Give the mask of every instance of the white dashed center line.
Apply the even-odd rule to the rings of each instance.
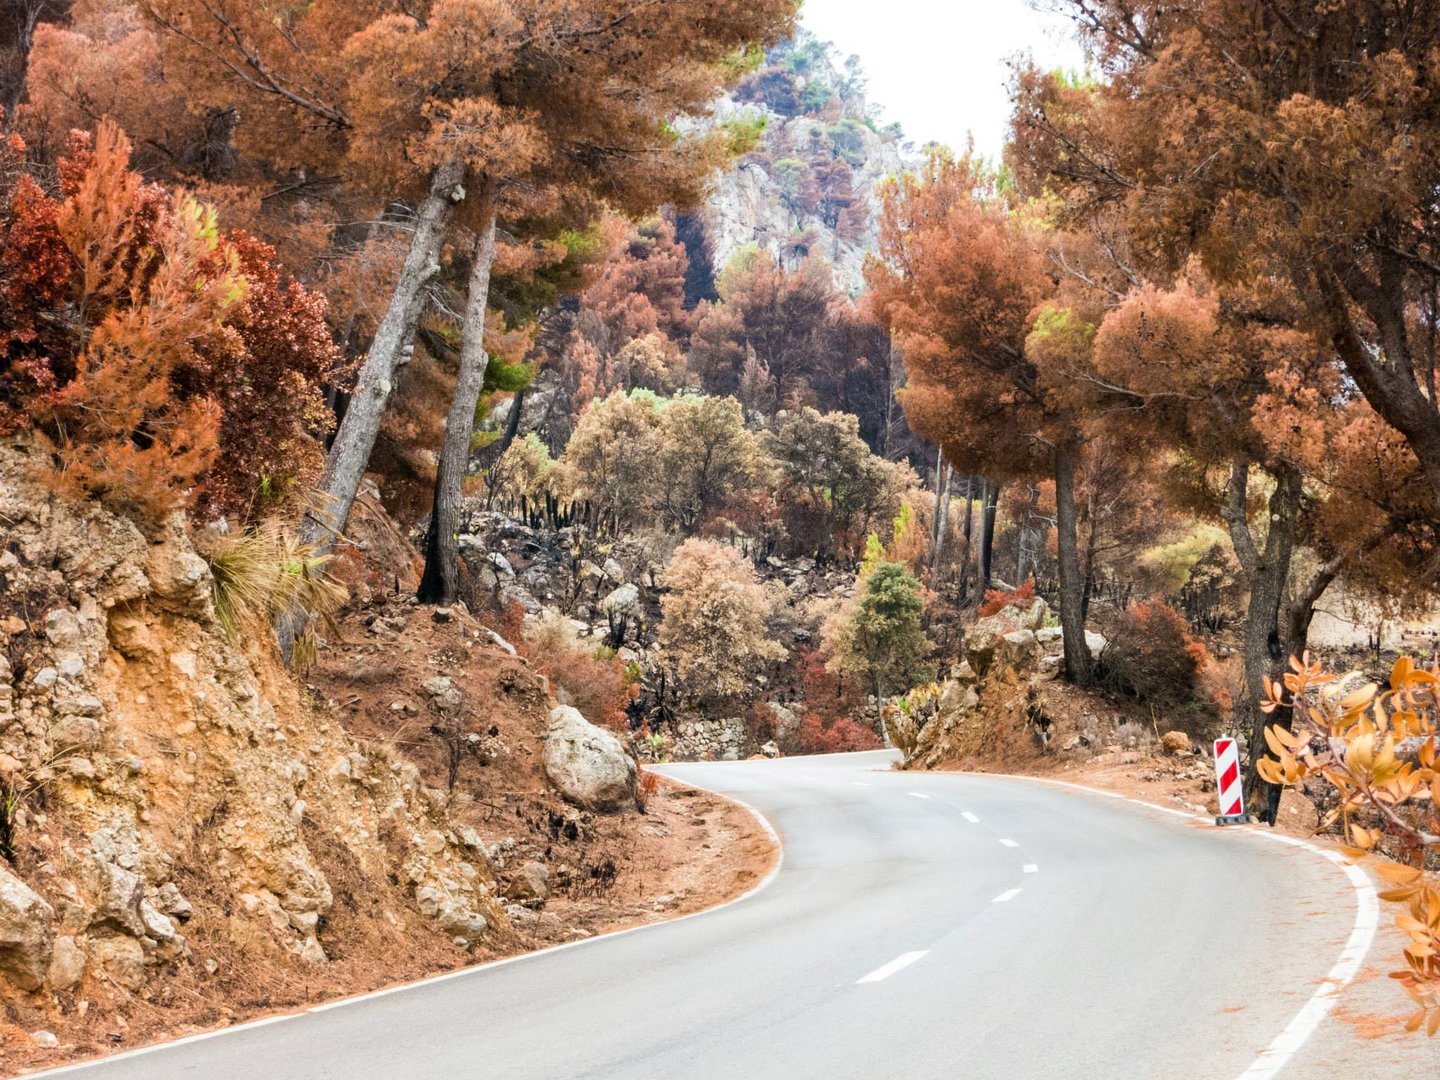
[[[962,816],[970,823],[979,823],[980,818],[971,812],[965,811],[967,812],[962,812]]]
[[[1018,888],[1007,891],[996,897],[991,903],[1002,903],[1007,902],[1020,894],[1022,890]]]
[[[869,787],[872,786],[868,783],[855,781],[851,781],[853,786]]]
[[[1019,846],[1017,842],[1011,839],[1005,839],[1003,838],[998,841],[1002,845],[1010,848],[1014,848]]]
[[[1039,868],[1037,864],[1025,864],[1022,871],[1028,874],[1037,873]]]
[[[877,983],[882,981],[914,963],[928,954],[928,950],[905,953],[888,963],[857,980],[857,984]]]
[[[908,793],[913,797],[920,799],[928,799],[931,797],[925,794],[914,792]]]

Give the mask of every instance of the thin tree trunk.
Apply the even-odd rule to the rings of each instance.
[[[993,562],[994,540],[999,494],[998,484],[991,481],[985,481],[982,493],[982,512],[979,573],[980,579],[979,593],[982,598],[991,587]]]
[[[1316,608],[1323,595],[1345,569],[1356,561],[1372,553],[1403,530],[1404,522],[1391,521],[1383,528],[1353,547],[1342,552],[1318,568],[1308,581],[1295,592],[1285,613],[1285,629],[1284,640],[1292,655],[1300,656],[1308,647],[1308,636]]]
[[[405,263],[360,371],[345,414],[335,436],[320,485],[324,503],[308,515],[302,531],[303,540],[327,553],[344,529],[376,441],[396,377],[419,320],[423,287],[440,270],[439,255],[445,233],[459,203],[464,200],[462,165],[446,165],[436,171],[428,194],[421,205]]]
[[[1082,570],[1084,584],[1081,611],[1082,623],[1088,623],[1088,614],[1096,583],[1095,558],[1098,531],[1093,496],[1088,508],[1088,532]]]
[[[963,532],[963,544],[962,553],[959,559],[960,575],[957,597],[957,602],[961,607],[967,602],[972,546],[974,512],[973,514],[974,477],[967,477],[965,489],[965,522]]]
[[[1059,572],[1059,602],[1067,675],[1072,684],[1087,688],[1093,682],[1093,661],[1085,635],[1083,583],[1079,562],[1075,492],[1075,483],[1080,454],[1080,446],[1066,443],[1056,448],[1055,467]]]
[[[459,368],[456,387],[446,421],[444,440],[438,463],[435,495],[426,548],[426,564],[417,595],[422,603],[452,604],[458,595],[458,540],[464,482],[470,459],[475,417],[489,360],[483,343],[492,268],[495,256],[496,210],[488,194],[481,219],[483,223],[474,254],[462,331]]]
[[[943,451],[937,469],[937,498],[935,516],[935,525],[932,545],[931,568],[932,583],[938,574],[943,557],[949,532],[950,496],[953,473],[951,466],[943,460]]]

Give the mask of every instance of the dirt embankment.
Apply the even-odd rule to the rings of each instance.
[[[0,1075],[121,1050],[711,906],[748,889],[766,874],[776,852],[748,811],[704,793],[658,783],[643,811],[594,814],[567,805],[544,780],[541,746],[554,701],[545,682],[460,608],[438,616],[403,600],[413,586],[414,552],[373,500],[364,500],[356,521],[357,546],[337,561],[354,595],[303,680],[285,671],[264,635],[228,634],[215,615],[209,571],[178,526],[151,537],[91,504],[67,503],[39,487],[24,450],[0,449],[0,778],[14,811],[1,814],[11,858],[0,863]]]

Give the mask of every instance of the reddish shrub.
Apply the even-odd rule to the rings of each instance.
[[[866,703],[867,689],[857,680],[844,678],[827,669],[824,655],[817,650],[806,648],[798,653],[806,709],[828,720],[852,715],[860,711]]]
[[[823,754],[853,752],[878,749],[883,745],[878,736],[867,727],[846,716],[840,717],[827,723],[816,713],[807,709],[802,716],[800,731],[797,738],[798,752],[806,754]]]
[[[997,614],[1006,607],[1012,605],[1027,605],[1036,598],[1034,577],[1031,577],[1016,590],[988,590],[978,613],[983,619]]]
[[[642,813],[647,812],[650,800],[659,788],[659,778],[657,774],[649,772],[642,767],[637,771],[636,796],[637,806]]]
[[[572,636],[558,618],[545,621],[529,638],[517,632],[510,640],[530,662],[531,669],[547,678],[563,701],[575,707],[591,722],[623,733],[629,730],[629,708],[639,694],[638,674],[612,650]]]
[[[1102,658],[1103,675],[1111,689],[1163,706],[1186,707],[1200,704],[1209,709],[1214,703],[1202,692],[1201,677],[1211,661],[1204,643],[1193,637],[1184,616],[1158,599],[1135,603],[1119,615]]]

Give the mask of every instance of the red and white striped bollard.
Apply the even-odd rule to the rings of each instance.
[[[1215,820],[1218,826],[1249,823],[1250,819],[1244,809],[1243,784],[1239,760],[1239,749],[1236,740],[1222,737],[1214,742],[1214,750],[1220,813]]]

